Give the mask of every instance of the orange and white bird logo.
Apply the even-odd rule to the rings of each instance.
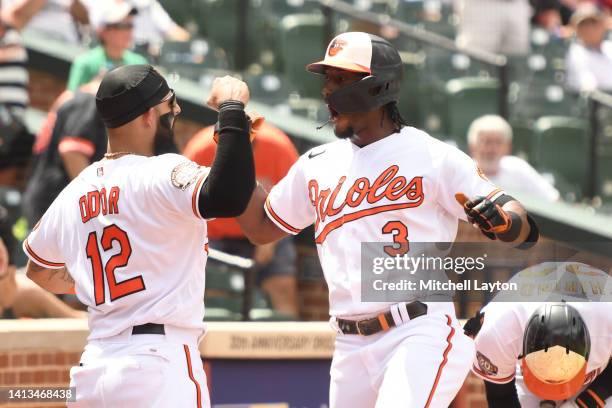
[[[328,55],[333,57],[334,56],[338,54],[344,47],[346,45],[346,41],[341,39],[334,39],[334,41],[330,44],[328,52]]]

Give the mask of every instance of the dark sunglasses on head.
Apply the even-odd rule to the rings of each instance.
[[[176,106],[177,104],[175,91],[172,89],[170,89],[170,95],[162,100],[161,99],[160,103],[169,102],[171,108],[173,113],[176,109]]]
[[[132,29],[134,28],[134,24],[130,22],[125,22],[123,23],[114,23],[106,25],[106,28],[111,29],[121,29],[123,30]]]

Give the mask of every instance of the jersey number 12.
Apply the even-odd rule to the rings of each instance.
[[[113,242],[116,241],[119,245],[120,251],[109,258],[105,265],[103,265],[100,253],[96,231],[91,232],[88,237],[86,249],[86,253],[92,265],[94,288],[95,301],[97,306],[105,303],[105,288],[104,277],[106,276],[111,301],[139,292],[145,289],[144,282],[141,275],[119,282],[116,281],[115,272],[115,268],[127,266],[132,250],[127,233],[114,224],[104,227],[100,243],[103,250],[108,251],[113,248]]]

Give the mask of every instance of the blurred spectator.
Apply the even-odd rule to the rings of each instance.
[[[529,51],[529,37],[531,9],[528,0],[458,0],[459,28],[457,39],[457,44],[461,47],[482,49],[489,52],[507,55],[526,55]]]
[[[0,108],[2,112],[0,118],[3,126],[24,128],[23,121],[23,115],[28,104],[29,100],[27,88],[28,88],[29,78],[27,68],[27,53],[23,45],[19,31],[44,4],[44,0],[22,0],[9,7],[0,2]]]
[[[191,35],[184,29],[173,21],[158,0],[123,0],[138,11],[134,18],[134,41],[137,46],[151,50],[158,50],[164,41],[188,41]],[[101,13],[107,3],[114,1],[112,0],[83,0],[87,2],[92,18],[95,21]]]
[[[531,0],[531,4],[533,8],[532,24],[533,28],[540,28],[547,31],[553,38],[559,39],[568,37],[569,33],[563,23],[561,12],[561,4],[559,0]]]
[[[20,245],[27,233],[26,223],[21,216],[22,189],[31,155],[34,138],[28,133],[22,134],[3,127],[0,131],[0,318],[26,317],[84,317],[83,313],[73,310],[49,293],[43,290],[28,279],[25,275],[16,273],[18,266],[26,264]]]
[[[253,246],[244,235],[235,219],[218,219],[208,223],[208,234],[211,247],[227,253],[253,259],[258,267],[258,284],[270,296],[274,310],[298,317],[297,297],[297,278],[296,251],[291,237],[285,238],[275,243],[258,246]],[[298,158],[298,153],[287,135],[275,127],[265,122],[253,142],[253,150],[257,180],[268,190],[283,178]],[[213,127],[207,127],[196,134],[187,145],[184,152],[185,156],[202,165],[211,166],[216,152],[216,144],[213,140]]]
[[[68,90],[75,90],[81,85],[87,83],[100,74],[121,65],[142,64],[148,63],[145,58],[130,51],[133,39],[134,16],[138,10],[123,2],[119,3],[109,2],[100,12],[98,20],[94,22],[99,40],[101,44],[75,59],[71,68],[67,86]]]
[[[24,126],[11,121],[6,109],[0,105],[0,208],[1,206],[0,216],[5,224],[6,229],[11,235],[3,235],[4,242],[9,249],[9,255],[12,263],[18,265],[25,265],[26,259],[23,252],[19,249],[17,244],[24,239],[27,233],[27,222],[23,219],[21,210],[22,202],[22,193],[25,183],[32,152],[32,146],[34,142],[34,136],[29,133]]]
[[[24,212],[30,226],[35,225],[62,189],[89,164],[102,158],[107,149],[107,138],[105,129],[96,108],[94,93],[98,90],[99,78],[82,87],[57,110],[56,116],[53,127],[49,133],[41,133],[37,142],[37,150],[41,151],[36,158],[36,162],[25,193]],[[48,115],[56,115],[52,112]]]
[[[0,319],[5,318],[12,318],[14,315],[10,307],[14,300],[16,293],[16,283],[13,278],[14,272],[14,268],[9,263],[8,251],[1,237],[2,235],[7,234],[2,224],[1,213],[4,208],[0,207]]]
[[[512,148],[512,127],[502,118],[495,115],[485,115],[472,122],[468,132],[468,145],[470,154],[488,179],[495,184],[511,193],[514,191],[527,193],[547,201],[557,201],[559,197],[559,192],[531,166],[521,158],[510,155]]]
[[[8,250],[4,244],[3,237],[8,234],[7,229],[3,226],[2,213],[3,209],[0,205],[0,319],[21,318],[21,317],[34,318],[86,318],[86,313],[72,309],[60,300],[31,281],[12,264],[7,256]]]
[[[589,91],[597,89],[608,91],[612,91],[612,42],[604,41],[607,29],[606,30],[605,16],[594,5],[583,5],[578,8],[572,17],[571,22],[576,31],[577,41],[571,45],[566,56],[566,65],[568,86],[572,89],[578,91]]]
[[[87,9],[80,0],[46,0],[42,1],[36,0],[43,5],[27,24],[27,28],[43,33],[47,36],[72,44],[80,44],[80,32],[78,24],[87,25],[89,22]],[[7,7],[11,7],[19,3],[23,3],[23,0],[2,0]]]
[[[1,18],[5,25],[17,30],[23,29],[30,21],[45,5],[48,0],[17,0],[13,1],[7,0],[3,0],[0,2]]]

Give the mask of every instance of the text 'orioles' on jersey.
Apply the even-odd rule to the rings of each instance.
[[[500,302],[494,302],[485,306],[482,311],[484,315],[483,323],[475,339],[477,354],[472,369],[475,374],[484,379],[491,382],[501,384],[507,383],[516,377],[516,385],[521,405],[527,407],[539,405],[531,400],[539,401],[543,398],[534,396],[524,382],[519,362],[523,349],[523,342],[525,330],[533,313],[545,303],[537,302],[524,302],[520,303]],[[565,304],[574,308],[580,315],[587,329],[590,340],[590,346],[583,384],[585,386],[592,382],[607,366],[612,356],[612,316],[609,303],[601,302],[569,302]],[[549,363],[554,365],[554,359]],[[571,328],[567,327],[568,334]],[[555,371],[552,366],[550,371]]]
[[[462,192],[469,197],[486,196],[494,200],[503,192],[479,174],[474,161],[461,151],[438,140],[415,128],[404,127],[401,131],[361,148],[345,139],[317,147],[303,155],[284,178],[271,191],[265,206],[266,212],[278,227],[293,235],[314,223],[318,251],[330,292],[330,315],[337,316],[375,312],[392,303],[361,302],[361,242],[451,242],[455,239],[459,219],[467,220],[463,208],[455,200],[455,193]]]
[[[203,308],[207,236],[206,223],[200,216],[197,205],[201,185],[210,169],[202,167],[175,153],[152,157],[127,155],[114,160],[101,160],[90,165],[63,190],[24,243],[24,249],[32,260],[44,268],[60,268],[65,265],[76,283],[76,295],[89,309],[90,340],[115,335],[130,327],[151,322],[202,330]],[[168,230],[180,231],[181,235],[168,236]],[[146,243],[141,237],[146,230]],[[154,201],[149,197],[161,197]]]

